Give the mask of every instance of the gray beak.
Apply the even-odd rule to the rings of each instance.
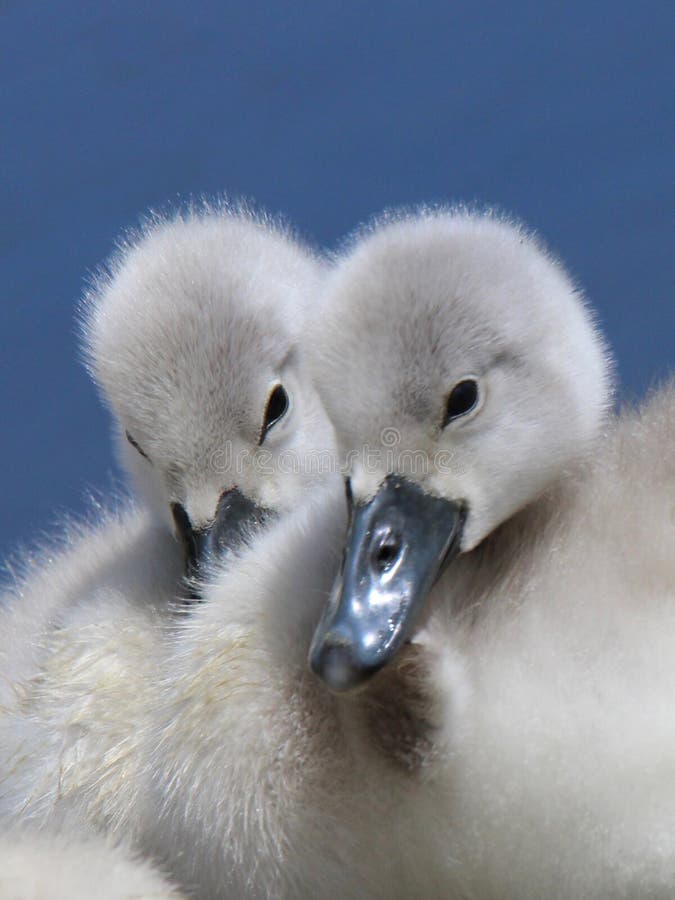
[[[222,559],[230,552],[250,542],[253,537],[276,514],[271,510],[260,506],[246,496],[237,487],[223,493],[219,500],[214,519],[207,527],[194,529],[187,513],[181,505],[176,503],[171,506],[177,534],[184,546],[186,563],[186,575],[191,581],[200,578],[205,567],[211,562]]]
[[[309,660],[312,671],[336,692],[344,692],[360,686],[390,661],[413,631],[425,604],[426,597],[445,565],[458,554],[464,516],[463,504],[428,495],[417,485],[398,475],[388,475],[372,501],[353,507],[341,568],[323,616],[316,629],[310,649]]]

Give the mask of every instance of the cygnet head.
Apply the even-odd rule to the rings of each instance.
[[[332,429],[304,369],[298,341],[310,301],[314,300],[322,269],[318,259],[280,226],[242,210],[207,208],[152,221],[137,237],[124,244],[86,297],[84,331],[88,365],[116,418],[124,466],[132,473],[154,509],[184,543],[191,573],[202,555],[213,557],[237,544],[273,514],[288,511],[318,471],[311,464],[314,451],[332,449]]]
[[[604,344],[581,297],[561,267],[524,229],[490,215],[453,211],[430,211],[385,221],[362,236],[336,266],[325,287],[321,320],[311,343],[313,376],[336,430],[339,447],[347,462],[351,523],[343,567],[311,648],[310,659],[313,670],[337,691],[356,687],[386,663],[413,631],[431,587],[454,556],[470,551],[501,523],[540,495],[586,454],[601,429],[610,394],[609,366]]]

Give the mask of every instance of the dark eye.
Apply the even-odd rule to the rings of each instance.
[[[450,422],[466,414],[474,408],[478,400],[478,385],[476,381],[472,379],[467,379],[457,383],[448,396],[443,424],[443,428]]]
[[[149,462],[151,462],[149,457],[137,442],[131,435],[127,430],[125,434],[127,440],[132,447],[143,457]]]
[[[272,391],[268,399],[265,411],[260,439],[259,443],[262,444],[268,432],[286,413],[289,407],[289,398],[287,393],[283,386],[279,383]]]

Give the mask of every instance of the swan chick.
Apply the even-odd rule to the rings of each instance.
[[[299,504],[307,486],[324,481],[321,469],[297,464],[311,457],[314,446],[329,454],[333,431],[306,374],[298,346],[301,328],[321,268],[315,257],[279,226],[245,212],[211,208],[151,222],[139,236],[122,247],[106,273],[99,276],[86,299],[85,328],[89,365],[115,416],[123,459],[140,486],[147,504],[114,515],[99,507],[94,526],[70,529],[63,549],[45,547],[2,599],[0,615],[0,819],[45,830],[67,823],[87,824],[134,842],[144,809],[140,767],[150,712],[161,703],[163,686],[157,677],[167,633],[176,625],[182,574],[202,578],[203,563],[234,559],[228,552],[243,549],[259,530]],[[186,552],[177,552],[172,531],[181,539]]]
[[[413,838],[398,851],[401,868],[414,871],[419,854],[426,852],[431,895],[487,898],[668,897],[675,886],[672,695],[675,682],[675,589],[673,511],[675,507],[675,383],[666,383],[637,410],[610,416],[611,372],[605,346],[579,293],[559,265],[521,228],[487,215],[439,211],[384,220],[353,245],[328,279],[321,321],[312,342],[312,370],[349,466],[350,523],[344,560],[310,648],[310,666],[338,703],[342,723],[370,722],[357,744],[359,761],[380,755],[381,769],[368,775],[383,802],[391,765],[408,766],[409,794],[385,815],[391,839],[414,823],[430,844]]]
[[[315,341],[315,378],[341,441],[343,455],[353,457],[349,478],[352,514],[348,551],[337,587],[312,649],[312,668],[337,691],[358,686],[392,658],[424,617],[425,598],[440,574],[458,554],[470,551],[501,523],[532,501],[588,452],[603,425],[609,397],[608,363],[604,345],[584,304],[562,269],[523,230],[489,216],[434,212],[386,223],[365,236],[336,268],[328,282],[321,326]]]

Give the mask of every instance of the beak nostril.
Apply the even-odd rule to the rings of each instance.
[[[390,534],[383,539],[377,546],[373,555],[373,566],[376,571],[380,573],[386,572],[394,565],[401,555],[402,544],[399,538]]]

